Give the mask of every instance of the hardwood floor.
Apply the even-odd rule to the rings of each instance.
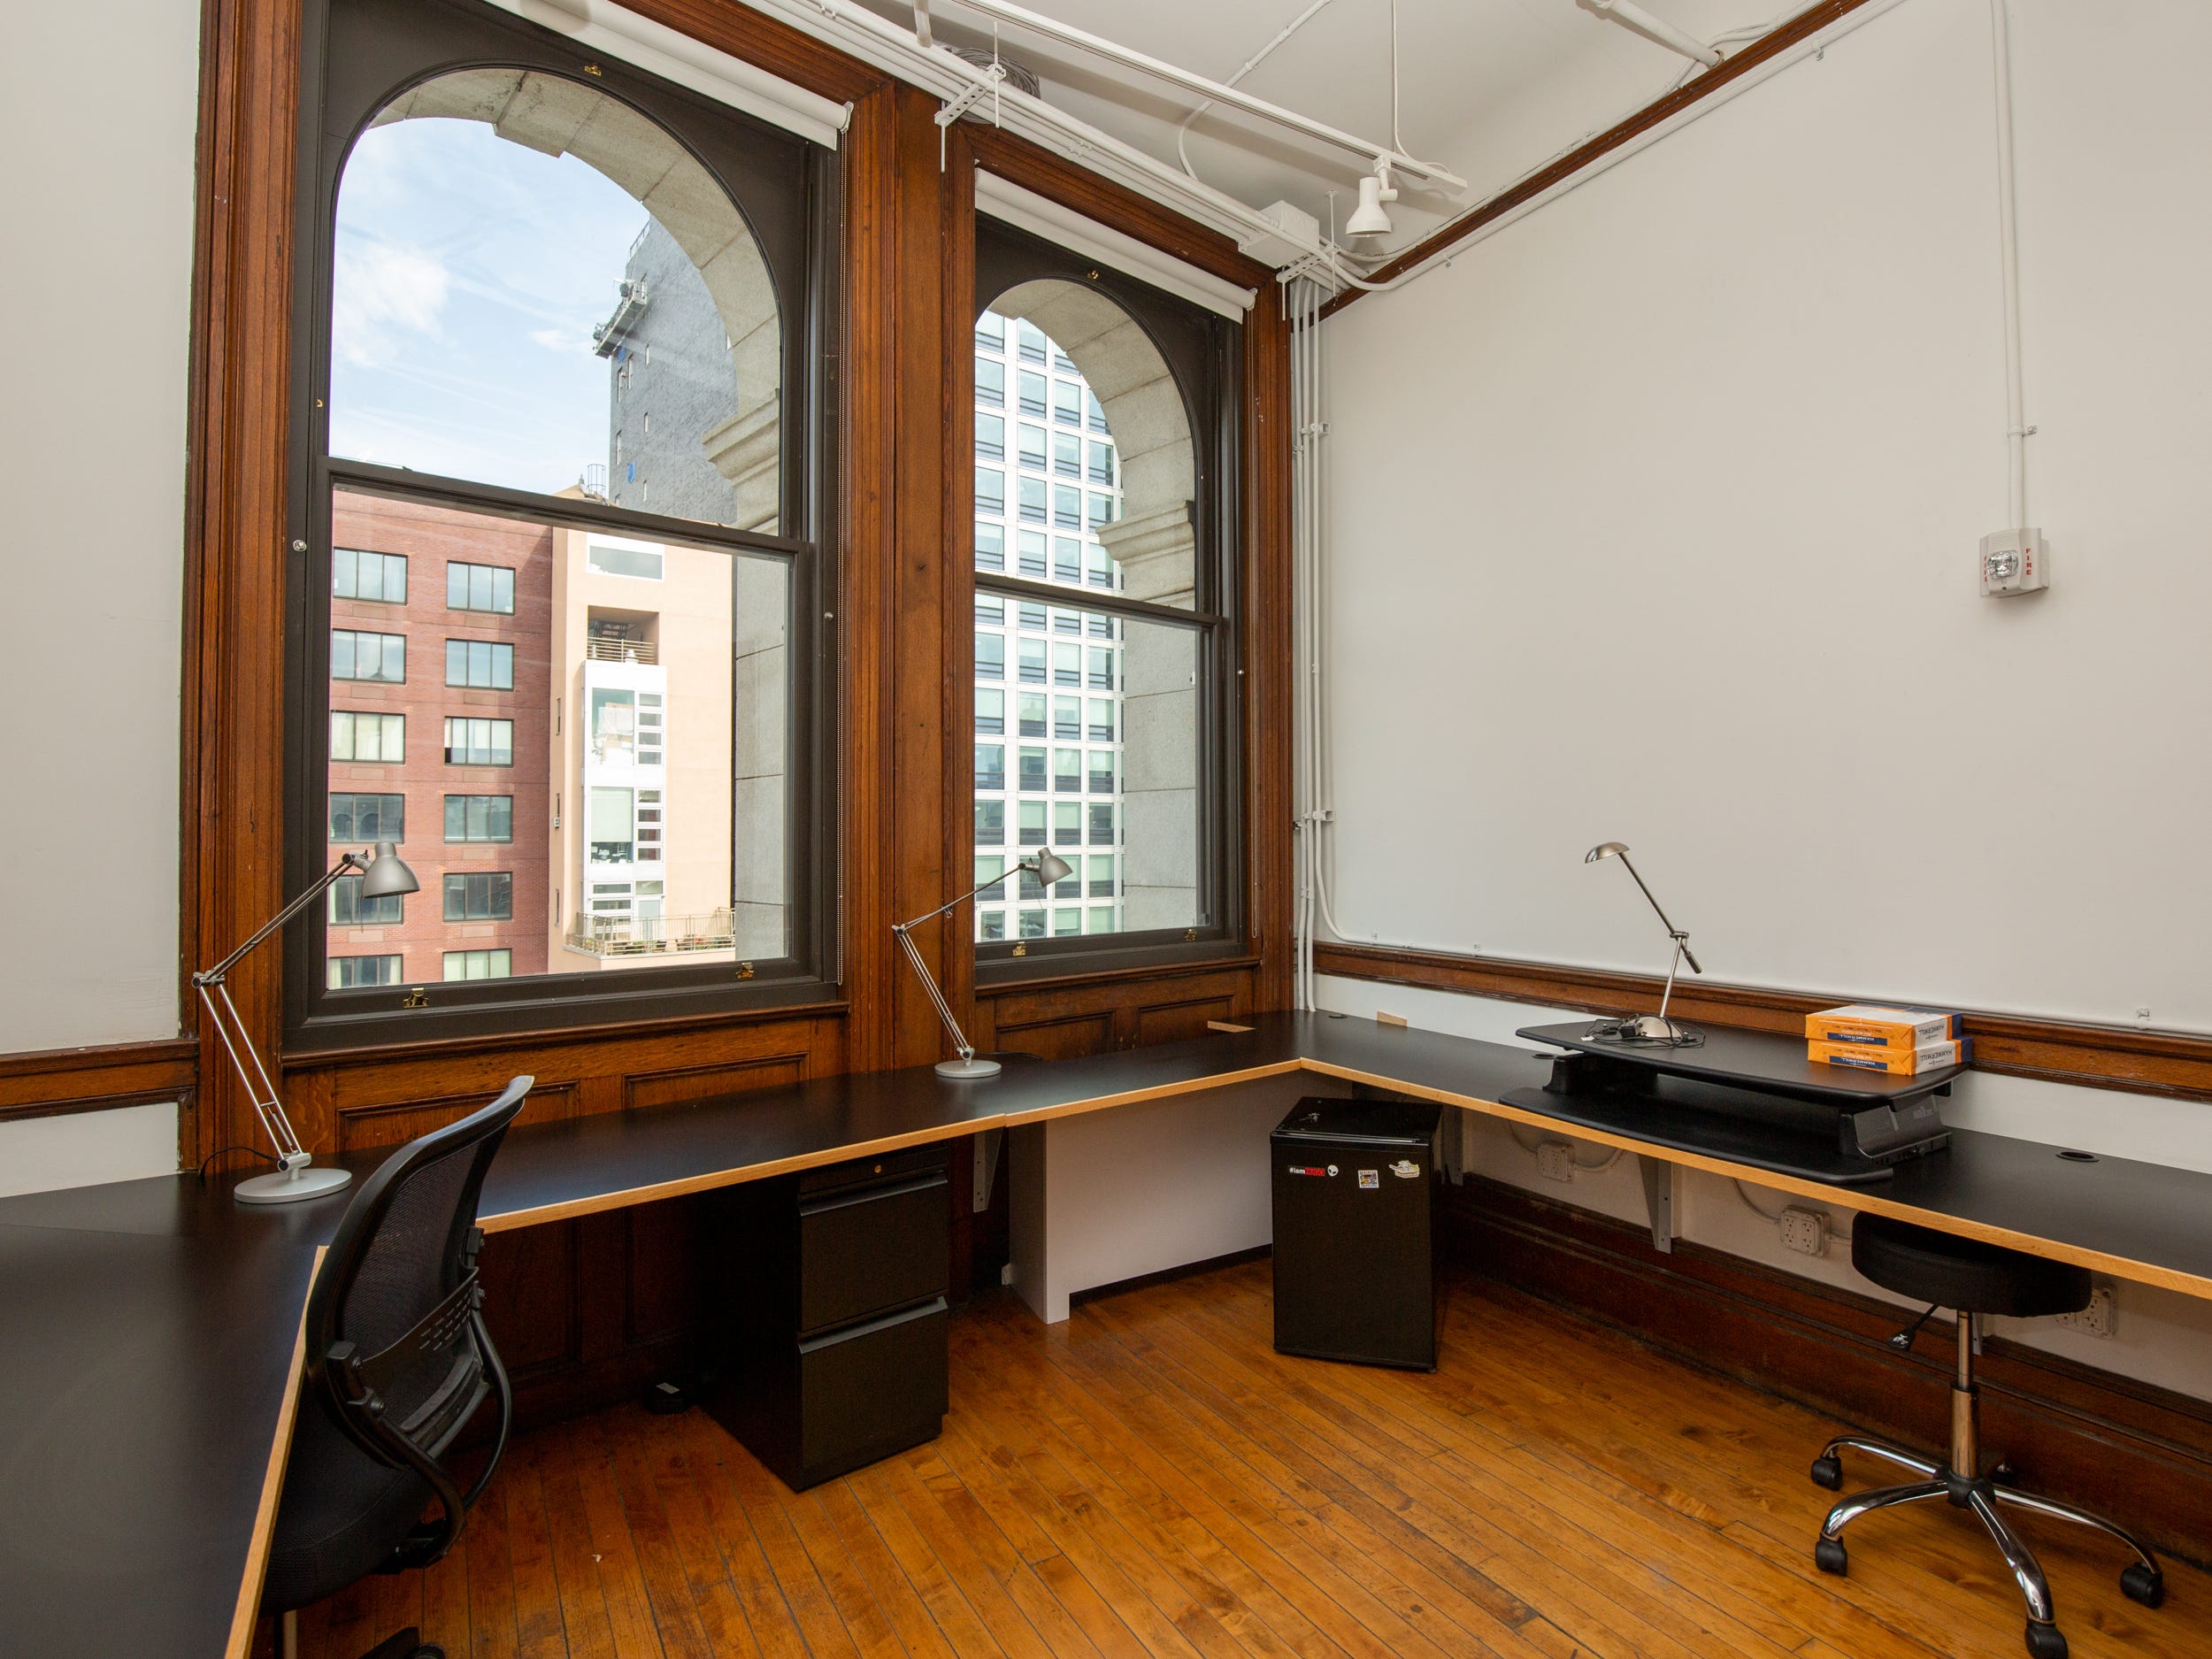
[[[953,1411],[938,1442],[795,1496],[699,1411],[665,1419],[627,1408],[520,1437],[453,1555],[428,1571],[373,1580],[302,1616],[306,1659],[353,1659],[410,1621],[455,1659],[704,1659],[704,1655],[1081,1655],[1083,1659],[1498,1655],[1502,1659],[2013,1659],[2023,1652],[2019,1598],[1970,1517],[1936,1504],[1856,1522],[1848,1581],[1817,1574],[1809,1545],[1829,1499],[1804,1473],[1831,1424],[1475,1277],[1453,1276],[1443,1370],[1427,1377],[1286,1359],[1271,1351],[1269,1266],[1263,1260],[1096,1302],[1048,1330],[1008,1295],[978,1304],[952,1325]],[[2170,1563],[2166,1608],[2147,1612],[2120,1596],[2116,1551],[2030,1519],[2076,1656],[2212,1652],[2212,1579]],[[1878,1484],[1877,1469],[1847,1463],[1847,1486]]]

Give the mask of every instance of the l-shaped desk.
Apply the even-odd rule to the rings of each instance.
[[[250,1641],[303,1366],[302,1319],[316,1260],[345,1207],[345,1194],[276,1210],[241,1208],[229,1196],[235,1179],[180,1175],[0,1199],[0,1653],[129,1656],[243,1655]],[[1747,1179],[1831,1205],[1878,1212],[2212,1300],[2212,1176],[2113,1157],[2080,1161],[2051,1146],[1955,1129],[1948,1151],[1897,1164],[1887,1179],[1848,1187],[1780,1174],[1620,1120],[1614,1129],[1525,1103],[1546,1079],[1548,1059],[1515,1048],[1330,1016],[1274,1014],[1191,1041],[1059,1062],[1013,1063],[995,1079],[952,1084],[926,1068],[822,1079],[778,1089],[533,1125],[511,1133],[488,1176],[479,1219],[491,1232],[570,1217],[995,1129],[1012,1129],[1142,1102],[1277,1087],[1287,1100],[1346,1083],[1421,1097],[1638,1153],[1653,1171],[1676,1164]],[[381,1152],[348,1160],[359,1171],[374,1166]]]

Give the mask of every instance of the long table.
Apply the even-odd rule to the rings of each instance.
[[[0,1199],[0,1654],[242,1655],[250,1640],[302,1371],[302,1318],[317,1261],[345,1207],[346,1194],[273,1209],[241,1208],[229,1195],[236,1178],[181,1175]],[[2212,1300],[2212,1176],[2108,1156],[2083,1163],[2052,1146],[1955,1129],[1948,1151],[1898,1165],[1889,1179],[1848,1187],[1793,1178],[1681,1143],[1658,1099],[1647,1126],[1624,1117],[1603,1127],[1527,1102],[1547,1079],[1548,1058],[1518,1048],[1328,1015],[1271,1014],[1194,1041],[1065,1061],[1016,1063],[987,1082],[949,1083],[926,1067],[813,1080],[786,1087],[529,1126],[511,1132],[487,1179],[479,1218],[492,1232],[641,1203],[918,1144],[1148,1102],[1237,1090],[1261,1079],[1358,1086],[1421,1097],[1633,1152],[1652,1162],[1740,1177],[1837,1207],[1877,1211]],[[387,1153],[345,1159],[360,1174]]]

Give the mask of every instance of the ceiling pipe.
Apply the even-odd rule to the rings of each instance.
[[[1419,160],[1389,145],[1379,144],[1107,39],[1002,0],[958,0],[961,4],[995,21],[1030,30],[1058,43],[1070,46],[1160,79],[1196,96],[1244,111],[1375,162],[1387,161],[1393,170],[1457,196],[1469,188],[1466,181],[1440,165]],[[927,10],[927,0],[916,6],[918,27]],[[1609,0],[1609,4],[1625,5],[1625,0]]]
[[[930,0],[912,0],[914,17],[914,32],[919,44],[926,49],[933,46],[932,17],[929,9]]]
[[[1611,18],[1676,52],[1711,68],[1722,62],[1722,55],[1712,47],[1650,13],[1632,0],[1586,0],[1592,8],[1601,15]]]

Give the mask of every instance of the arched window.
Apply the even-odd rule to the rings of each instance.
[[[1233,880],[1233,595],[1225,575],[1233,532],[1234,325],[1009,228],[989,222],[979,227],[976,354],[976,879],[982,881],[1048,847],[1070,864],[1070,874],[1047,888],[1027,874],[985,892],[976,910],[979,965],[1104,951],[1173,950],[1230,937],[1237,925]]]
[[[296,365],[296,605],[293,879],[303,884],[342,848],[392,840],[421,883],[416,894],[365,901],[341,881],[319,931],[320,959],[293,964],[292,1025],[336,1043],[389,1030],[395,1012],[446,1032],[605,1018],[608,996],[642,1014],[803,996],[820,980],[820,822],[813,800],[812,593],[825,587],[826,421],[808,331],[826,328],[820,200],[834,180],[814,146],[617,65],[582,58],[557,36],[483,6],[394,6],[389,0],[332,0],[313,195],[299,285],[316,349]]]

